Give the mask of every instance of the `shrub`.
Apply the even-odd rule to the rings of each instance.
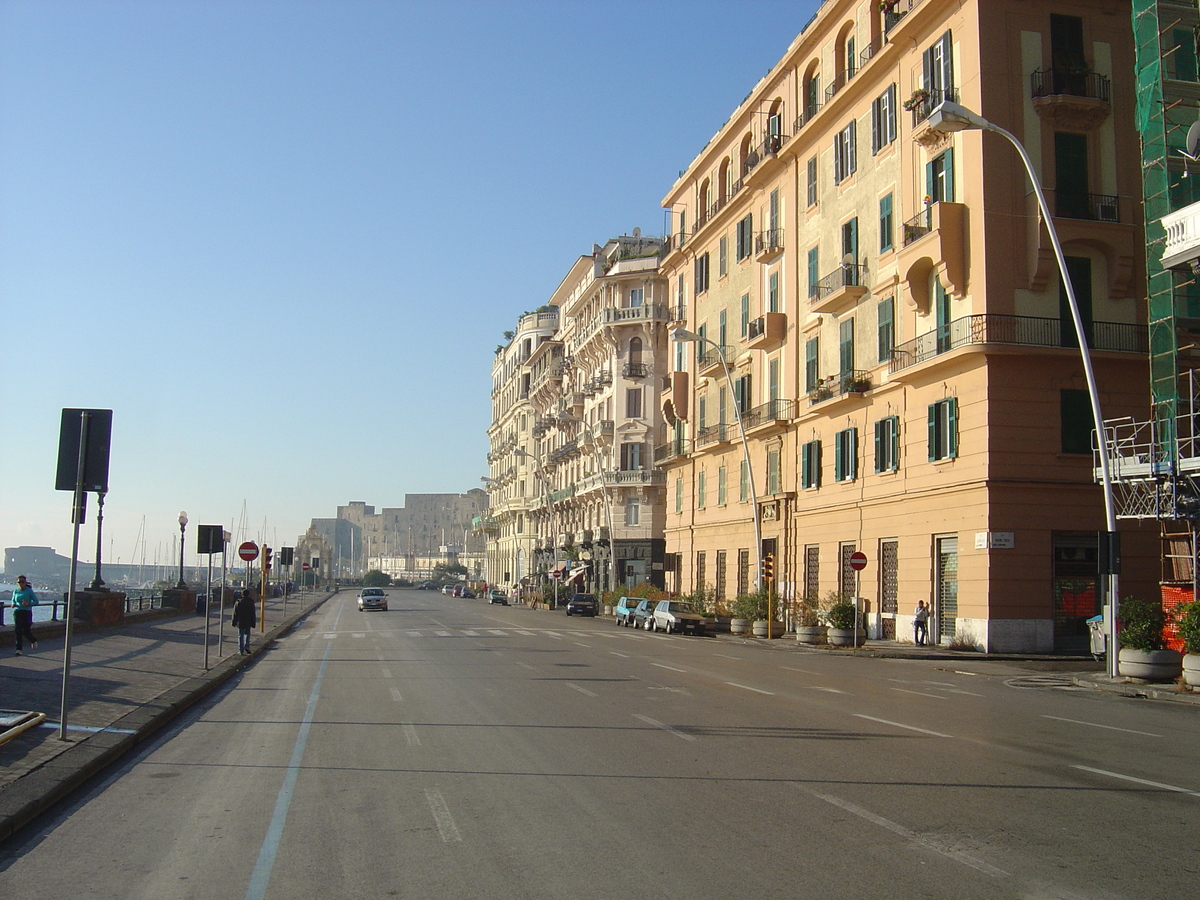
[[[1200,654],[1200,601],[1193,601],[1177,607],[1176,620],[1179,635],[1183,642],[1187,653],[1195,653]]]
[[[821,624],[819,602],[816,597],[803,597],[797,601],[795,614],[796,624],[802,627],[814,627]]]
[[[1168,618],[1159,601],[1152,601],[1135,598],[1131,598],[1120,601],[1118,616],[1120,628],[1118,639],[1121,647],[1146,652],[1156,651],[1164,648],[1163,629]]]
[[[831,592],[826,596],[825,609],[825,618],[830,627],[839,630],[847,630],[855,628],[856,620],[856,611],[854,602],[848,595],[838,592]]]
[[[733,617],[756,621],[766,620],[768,616],[768,600],[765,592],[758,592],[739,595],[734,601],[732,608]]]

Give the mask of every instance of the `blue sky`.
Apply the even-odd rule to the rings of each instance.
[[[19,2],[0,0],[0,333],[7,344],[0,382],[0,546],[45,545],[70,552],[69,495],[53,491],[61,408],[113,408],[112,462],[105,511],[105,556],[128,561],[169,551],[180,509],[194,522],[238,526],[244,509],[250,537],[290,545],[313,519],[351,500],[400,507],[405,493],[466,491],[486,472],[491,353],[520,313],[543,304],[577,256],[616,233],[664,231],[660,198],[811,17],[816,0],[548,2],[232,2]],[[93,497],[82,546],[95,547]]]

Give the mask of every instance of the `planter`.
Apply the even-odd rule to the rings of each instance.
[[[826,643],[826,638],[827,626],[821,625],[815,626],[797,626],[795,630],[796,640],[800,643],[816,645]]]
[[[1122,648],[1119,652],[1119,674],[1126,677],[1155,682],[1171,682],[1182,674],[1182,658],[1179,652],[1172,650],[1144,651]]]
[[[1182,662],[1182,673],[1184,683],[1190,687],[1200,687],[1200,654],[1196,653],[1189,653],[1184,655]]]
[[[603,609],[603,615],[607,617],[612,616],[614,608],[611,606],[605,606]]]
[[[743,635],[749,633],[751,625],[751,620],[740,618],[732,618],[730,621],[730,633],[737,635]]]
[[[782,622],[775,621],[770,623],[766,620],[757,620],[752,623],[752,632],[754,636],[764,638],[775,638],[781,636],[784,630],[784,626]]]
[[[838,629],[830,627],[827,634],[828,643],[834,646],[846,647],[861,646],[865,641],[866,633],[865,629],[859,628],[857,632],[853,629]]]
[[[710,624],[707,630],[717,633],[729,633],[731,629],[731,619],[726,616],[716,616],[709,619]]]

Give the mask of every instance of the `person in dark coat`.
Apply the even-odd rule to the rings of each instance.
[[[235,604],[231,623],[238,629],[238,636],[239,652],[245,654],[250,652],[250,631],[257,623],[257,613],[254,601],[248,589],[244,589]]]

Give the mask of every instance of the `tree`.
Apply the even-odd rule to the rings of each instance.
[[[460,576],[464,577],[468,574],[468,570],[465,566],[455,563],[437,563],[434,568],[434,579],[456,580],[460,580]]]
[[[378,570],[370,570],[363,575],[362,584],[367,587],[385,587],[390,585],[392,580],[391,576]]]

